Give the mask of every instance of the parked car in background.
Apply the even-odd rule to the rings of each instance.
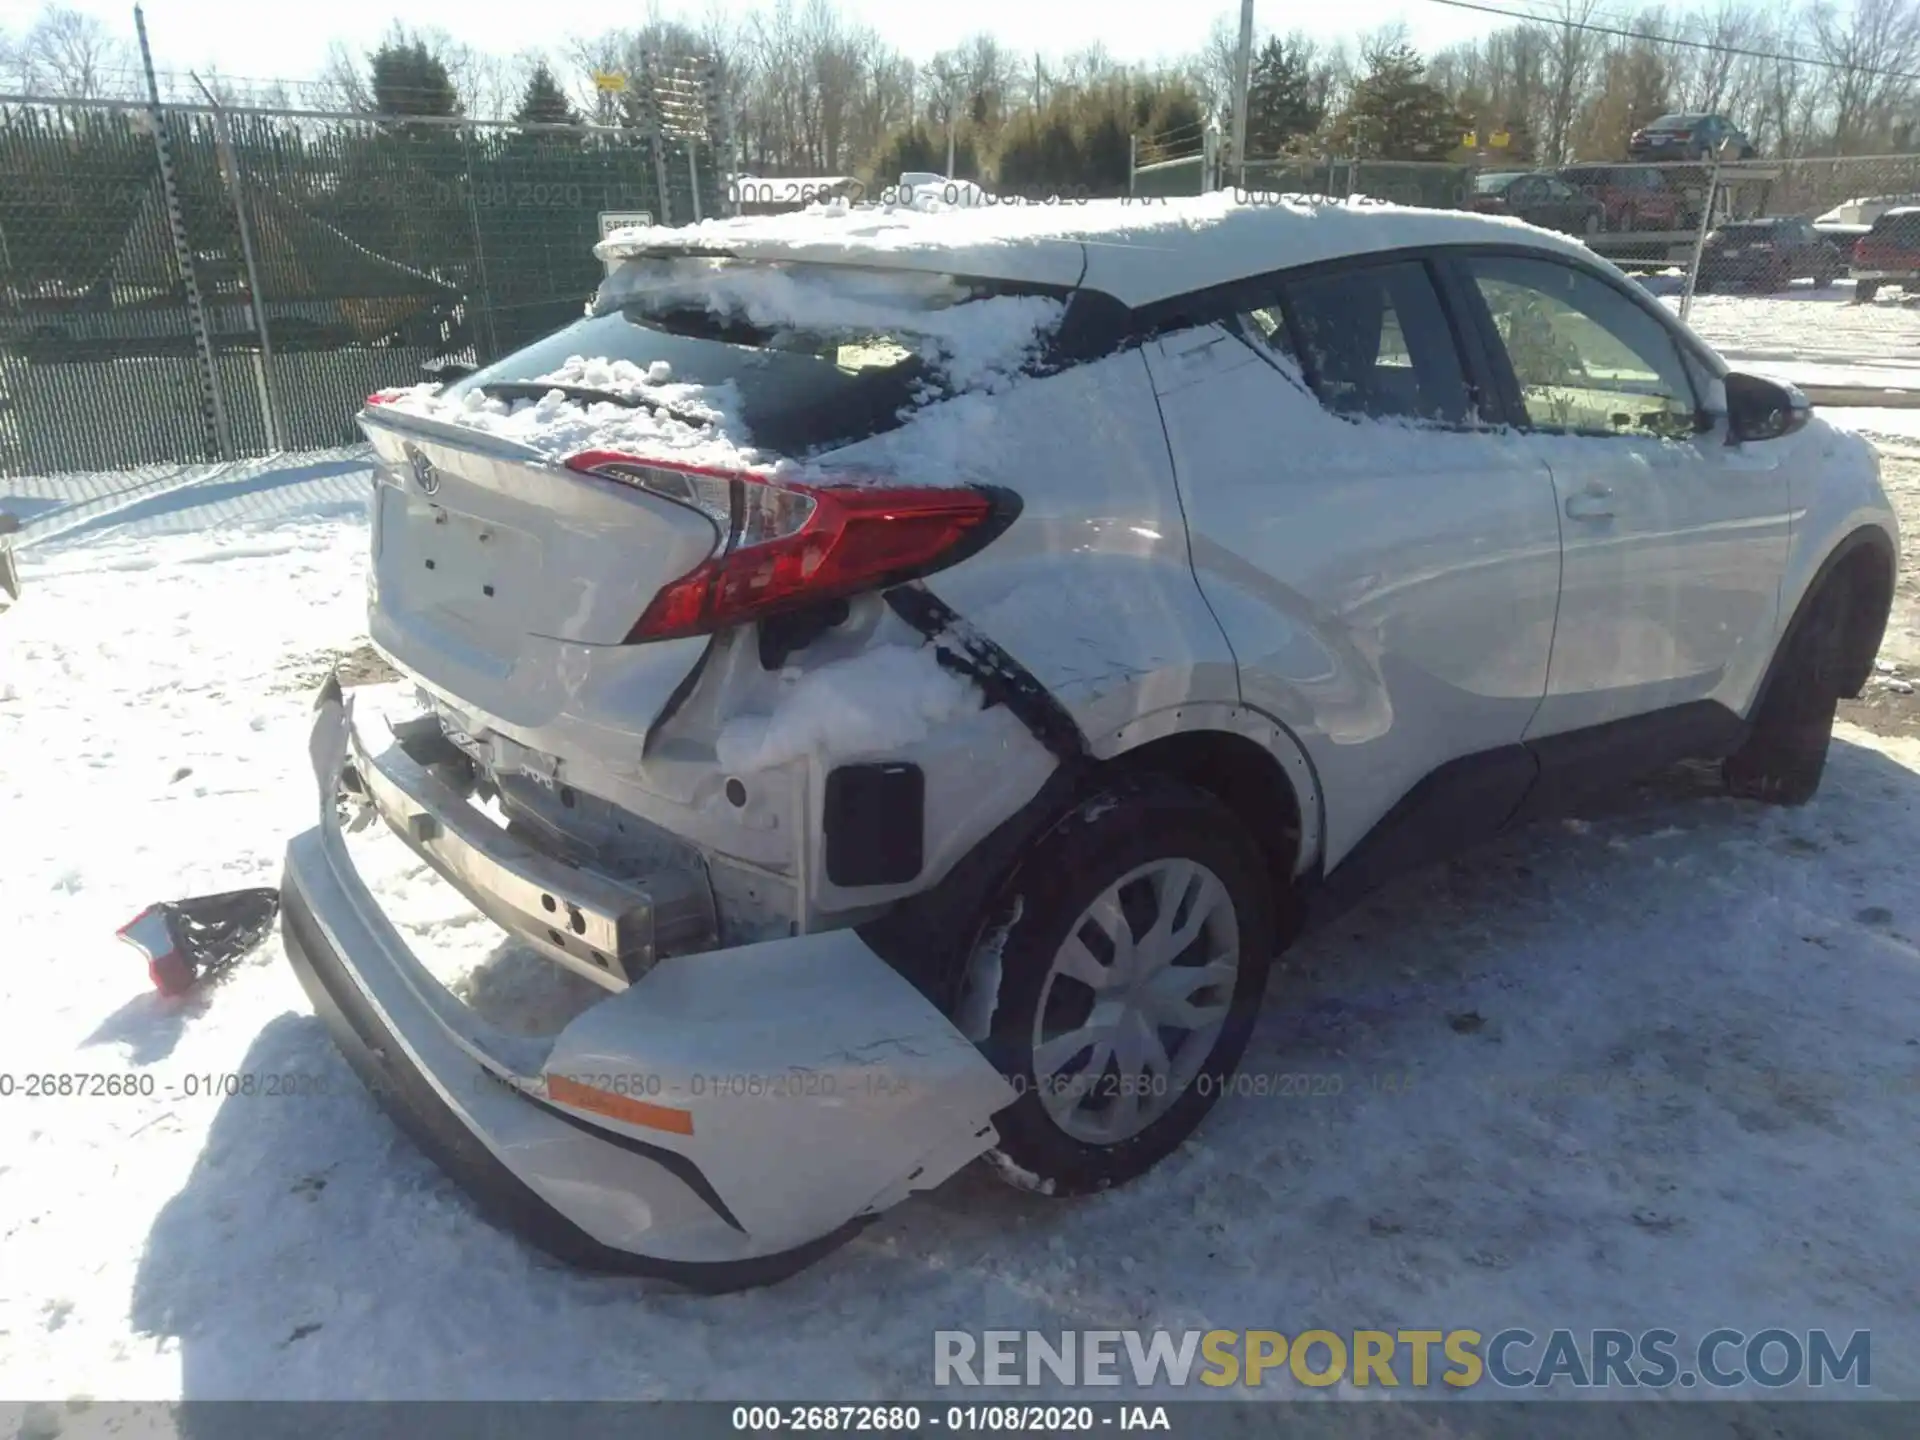
[[[1566,167],[1558,172],[1559,179],[1597,200],[1602,207],[1604,229],[1608,231],[1669,231],[1685,227],[1689,208],[1685,194],[1661,171],[1640,166],[1587,163]]]
[[[289,844],[281,935],[315,1009],[360,1073],[451,1172],[560,1256],[721,1289],[778,1279],[983,1153],[1010,1183],[1054,1197],[1099,1193],[1175,1152],[1233,1083],[1275,956],[1312,914],[1334,912],[1384,879],[1687,756],[1718,759],[1734,794],[1797,805],[1818,788],[1837,705],[1872,675],[1896,577],[1898,537],[1872,445],[1819,419],[1792,387],[1733,370],[1659,302],[1576,240],[1495,217],[1389,206],[1295,209],[1209,195],[1166,202],[766,217],[621,231],[596,249],[616,265],[584,318],[448,387],[383,393],[358,417],[374,451],[368,634],[425,706],[412,720],[326,682],[311,737],[313,825]],[[449,988],[360,867],[405,846],[518,944],[611,993],[566,1018],[509,1032]]]
[[[1549,172],[1491,172],[1477,175],[1468,208],[1477,212],[1514,216],[1540,227],[1574,235],[1595,235],[1605,228],[1605,208],[1597,198],[1570,185]]]
[[[1672,114],[1659,117],[1629,138],[1628,158],[1643,161],[1702,161],[1724,155],[1739,160],[1753,159],[1758,152],[1743,131],[1721,116],[1709,114]],[[1730,151],[1722,149],[1730,143]]]
[[[1868,233],[1857,240],[1853,251],[1853,268],[1856,280],[1856,299],[1863,302],[1872,300],[1882,286],[1898,286],[1905,295],[1920,295],[1920,207],[1904,207],[1886,211],[1873,224]]]
[[[1847,260],[1840,247],[1816,231],[1804,217],[1767,217],[1726,224],[1714,230],[1705,241],[1696,289],[1702,291],[1719,286],[1747,285],[1769,291],[1782,290],[1795,279],[1811,279],[1818,286],[1830,286],[1847,271]]]

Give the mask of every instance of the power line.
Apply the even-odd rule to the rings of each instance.
[[[1496,16],[1515,21],[1573,29],[1586,32],[1710,52],[1853,73],[1862,76],[1900,80],[1920,85],[1920,74],[1851,67],[1832,61],[1790,53],[1685,39],[1677,36],[1662,36],[1575,20],[1562,16],[1547,16],[1505,9],[1468,0],[1430,0],[1435,4]]]

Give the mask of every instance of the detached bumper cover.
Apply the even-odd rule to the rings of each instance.
[[[669,959],[546,1039],[504,1034],[467,1009],[418,962],[358,875],[346,845],[337,802],[346,757],[357,747],[349,703],[329,680],[310,741],[321,821],[289,844],[283,893],[283,935],[291,963],[345,1056],[397,1120],[493,1216],[569,1263],[661,1276],[703,1289],[731,1289],[778,1280],[834,1246],[872,1215],[943,1179],[995,1143],[991,1119],[1015,1094],[961,1034],[849,929]]]

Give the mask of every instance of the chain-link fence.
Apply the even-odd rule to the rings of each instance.
[[[351,442],[357,404],[374,389],[426,379],[438,365],[483,363],[576,317],[603,272],[592,254],[602,212],[641,212],[670,225],[725,213],[725,177],[717,144],[674,127],[506,126],[398,118],[39,102],[0,105],[0,475],[245,456]]]

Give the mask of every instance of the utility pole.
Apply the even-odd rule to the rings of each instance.
[[[1245,154],[1248,120],[1248,98],[1254,23],[1254,0],[1241,0],[1240,24],[1234,76],[1232,134],[1232,157],[1237,184],[1244,188],[1245,178]]]

